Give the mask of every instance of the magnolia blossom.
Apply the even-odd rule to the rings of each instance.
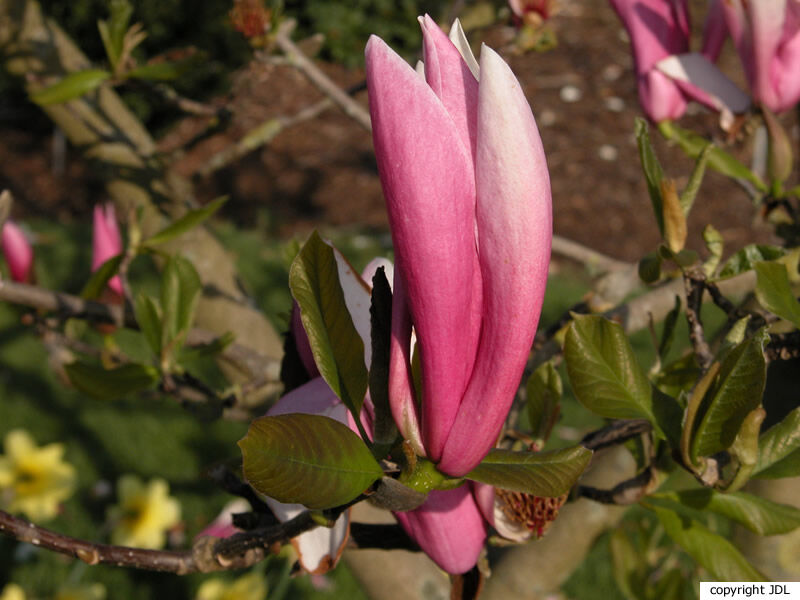
[[[475,563],[486,539],[486,526],[467,484],[453,490],[431,492],[427,501],[420,508],[403,513],[394,513],[397,519],[407,532],[441,568],[450,573],[466,573]],[[333,250],[337,261],[338,273],[347,306],[364,344],[365,364],[370,364],[371,352],[371,339],[369,332],[370,283],[378,268],[384,268],[387,279],[392,280],[393,265],[385,259],[374,259],[365,269],[360,277],[338,251]],[[279,400],[267,414],[274,415],[299,412],[327,416],[345,424],[358,434],[356,425],[347,408],[319,375],[315,365],[312,370],[306,365],[312,380],[289,393]],[[292,540],[301,567],[308,572],[316,574],[324,573],[335,565],[341,555],[349,535],[350,510],[346,510],[332,528],[317,528],[303,534]],[[279,520],[286,521],[306,509],[300,504],[287,505],[270,498],[264,498]],[[298,317],[296,324],[290,328],[300,355],[313,358],[307,337]],[[369,435],[372,429],[373,404],[367,394],[362,411],[362,424]]]
[[[72,495],[75,489],[77,477],[74,467],[63,460],[65,448],[60,442],[38,447],[26,430],[16,429],[6,434],[4,441],[5,454],[0,457],[0,506],[10,512],[22,512],[34,521],[45,521],[56,516],[61,503]]]
[[[741,59],[754,100],[775,112],[782,112],[794,106],[800,99],[800,0],[714,0],[705,31],[706,46],[714,59],[718,55],[726,32],[731,36]]]
[[[93,240],[92,271],[96,271],[104,262],[123,252],[122,239],[116,218],[113,203],[108,203],[104,205],[95,205],[93,215]],[[108,287],[119,296],[123,295],[122,283],[119,276],[115,276],[108,281]]]
[[[610,0],[611,4],[625,27],[630,38],[634,61],[640,102],[647,116],[654,122],[670,119],[676,119],[683,115],[689,100],[698,101],[728,117],[733,113],[743,112],[749,106],[749,98],[715,67],[709,59],[714,57],[714,43],[707,44],[701,53],[689,52],[690,25],[687,0]]]
[[[390,221],[396,257],[392,323],[390,397],[394,418],[404,437],[449,475],[462,476],[476,466],[494,445],[514,397],[536,331],[548,269],[552,231],[550,185],[544,153],[536,124],[522,89],[507,64],[493,50],[483,47],[478,65],[458,23],[452,27],[450,40],[428,16],[420,19],[424,36],[424,80],[381,40],[373,35],[366,47],[366,66],[375,150]],[[421,367],[421,386],[416,390],[411,372],[411,331],[416,335]]]
[[[23,283],[30,283],[32,278],[33,250],[30,243],[21,228],[12,221],[6,221],[2,227],[1,243],[4,256],[9,268],[12,280]]]
[[[119,503],[109,510],[109,518],[114,525],[111,537],[113,544],[140,548],[159,549],[166,544],[166,530],[176,525],[180,521],[181,509],[179,502],[169,495],[169,487],[165,480],[158,478],[145,483],[133,475],[125,475],[120,478],[117,485]]]

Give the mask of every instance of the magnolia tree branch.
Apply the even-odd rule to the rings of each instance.
[[[190,183],[172,171],[158,153],[156,143],[141,123],[109,85],[101,85],[97,89],[69,102],[42,106],[43,110],[87,160],[94,164],[94,171],[105,180],[107,193],[114,201],[120,215],[127,215],[137,208],[142,209],[142,233],[146,238],[183,214],[196,203]],[[165,245],[167,252],[181,252],[192,260],[204,284],[204,292],[196,312],[198,325],[220,335],[228,331],[235,332],[238,341],[267,356],[279,358],[282,352],[281,340],[268,320],[250,305],[239,284],[235,261],[206,228],[198,227]],[[92,68],[90,61],[57,24],[44,16],[36,0],[7,0],[0,3],[0,62],[11,75],[24,79],[27,91],[33,94],[73,73]]]
[[[369,113],[365,108],[355,101],[334,82],[321,71],[311,60],[307,58],[290,37],[295,25],[294,21],[289,20],[280,27],[275,39],[277,45],[285,54],[290,64],[296,68],[308,78],[310,82],[337,105],[350,117],[365,129],[371,132],[371,122]]]
[[[27,307],[55,313],[62,321],[71,318],[83,319],[96,324],[106,323],[121,324],[130,329],[140,329],[130,306],[114,305],[88,300],[68,294],[49,290],[37,286],[4,280],[0,280],[0,300]],[[278,359],[263,355],[247,346],[234,342],[226,347],[220,354],[220,358],[231,368],[243,373],[251,374],[242,385],[242,395],[255,394],[259,397],[276,394],[281,388],[280,377],[280,363]],[[218,338],[216,334],[196,327],[188,332],[186,340],[187,346],[198,346],[211,343]]]
[[[204,178],[233,163],[253,151],[272,142],[280,133],[293,126],[312,120],[336,104],[329,96],[289,116],[280,116],[267,119],[252,129],[236,142],[213,155],[194,173],[195,177]],[[364,84],[359,84],[346,91],[347,95],[363,89]]]

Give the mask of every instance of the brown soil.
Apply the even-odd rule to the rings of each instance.
[[[628,44],[616,18],[604,0],[563,1],[563,11],[550,22],[558,37],[559,47],[546,53],[504,54],[521,81],[537,117],[552,177],[555,231],[617,258],[635,260],[658,244],[658,236],[641,171],[633,131],[634,118],[640,115]],[[255,223],[266,207],[276,234],[286,235],[322,224],[385,229],[386,217],[369,134],[335,108],[317,118],[285,130],[270,144],[211,176],[197,181],[197,194],[202,202],[222,194],[232,195],[225,213],[245,226]],[[50,140],[21,128],[7,127],[0,138],[0,186],[13,189],[25,212],[66,218],[71,214],[87,215],[90,204],[103,199],[102,190],[73,150],[69,152],[63,171],[53,173]],[[289,67],[254,63],[236,76],[230,96],[215,100],[220,104],[228,102],[235,115],[229,129],[192,147],[176,164],[177,170],[191,177],[209,158],[268,118],[292,115],[323,97],[300,73]],[[690,246],[702,248],[700,233],[704,225],[712,222],[723,234],[730,249],[752,240],[771,240],[768,226],[763,224],[743,190],[715,173],[708,173],[690,221]],[[657,149],[667,173],[677,179],[680,190],[693,166],[679,150],[657,141]],[[185,118],[160,141],[164,152],[176,149],[204,128],[202,118]],[[332,65],[321,65],[342,87],[360,83],[364,74]],[[500,25],[484,33],[489,46],[508,49],[515,30]],[[715,132],[715,116],[698,110],[682,123],[702,132]],[[725,59],[734,73],[739,67],[734,55]],[[355,97],[366,106],[366,91]]]

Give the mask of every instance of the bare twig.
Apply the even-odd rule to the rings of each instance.
[[[294,22],[287,21],[278,32],[275,39],[277,45],[286,55],[291,64],[300,71],[321,91],[337,105],[350,117],[365,129],[371,132],[371,122],[369,112],[355,101],[327,76],[310,60],[306,57],[290,38],[291,33],[294,28]]]
[[[683,276],[686,294],[686,315],[689,328],[689,336],[692,344],[700,367],[704,371],[709,367],[713,360],[713,355],[705,338],[703,325],[701,320],[700,313],[705,287],[705,276],[700,269],[688,269]]]
[[[576,242],[558,235],[553,235],[552,242],[552,251],[553,253],[580,263],[588,268],[601,272],[606,272],[625,269],[632,267],[629,263],[612,258]]]
[[[650,422],[644,419],[632,419],[615,421],[600,429],[589,433],[581,441],[581,445],[590,450],[596,450],[623,443],[628,440],[642,434],[652,431],[652,426]]]
[[[577,497],[584,497],[604,504],[625,505],[634,504],[647,494],[654,480],[652,468],[649,466],[640,473],[634,477],[624,481],[609,489],[601,489],[590,486],[579,485],[576,490]]]
[[[190,551],[170,551],[148,550],[101,544],[96,544],[61,534],[0,511],[0,532],[23,542],[77,558],[91,565],[103,563],[126,567],[184,574],[199,571]]]

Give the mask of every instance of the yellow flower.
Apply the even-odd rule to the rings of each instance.
[[[14,583],[10,583],[5,586],[0,594],[0,600],[26,600],[26,595],[23,589],[18,585]]]
[[[162,479],[153,479],[146,485],[135,475],[125,475],[118,480],[117,491],[119,504],[109,509],[109,517],[114,525],[111,538],[113,544],[141,548],[158,549],[163,547],[166,539],[165,532],[179,522],[181,513],[180,504],[176,499],[169,496],[168,483]]]
[[[22,512],[34,521],[45,521],[56,516],[60,503],[70,497],[75,490],[76,476],[74,467],[63,460],[64,446],[58,443],[50,444],[40,448],[27,431],[18,429],[10,431],[5,437],[4,442],[5,455],[0,457],[0,503],[8,512]]]
[[[267,593],[267,583],[265,577],[259,572],[251,572],[230,583],[218,578],[209,579],[202,584],[197,593],[195,600],[265,600]]]
[[[86,583],[88,584],[68,585],[60,588],[56,594],[54,600],[105,600],[107,594],[105,586],[100,583]]]

